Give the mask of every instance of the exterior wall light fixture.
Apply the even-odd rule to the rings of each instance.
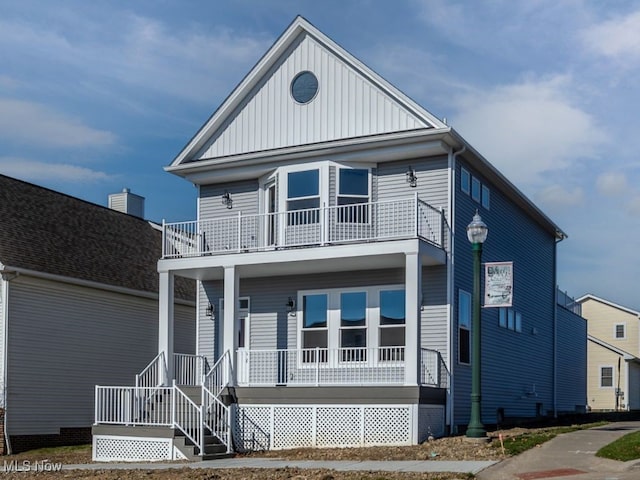
[[[287,312],[290,314],[294,313],[296,309],[296,304],[293,298],[294,297],[289,296],[288,299],[287,304],[286,302]]]
[[[416,173],[412,166],[409,166],[407,171],[406,174],[406,182],[410,184],[410,187],[414,188],[417,187],[417,178]]]
[[[207,317],[213,317],[215,310],[215,308],[210,302],[206,308],[205,313]]]
[[[233,201],[231,197],[231,195],[228,190],[225,190],[225,193],[221,196],[222,204],[227,206],[225,207],[228,209],[232,209]]]

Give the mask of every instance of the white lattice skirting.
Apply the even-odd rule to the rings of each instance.
[[[173,444],[173,439],[169,438],[138,437],[116,436],[105,436],[95,435],[93,438],[93,461],[118,461],[125,462],[175,460],[185,458],[182,454]]]
[[[235,407],[233,429],[235,445],[238,450],[243,451],[305,447],[350,447],[384,445],[408,445],[425,440],[430,432],[435,436],[444,434],[444,408],[439,406],[395,405],[324,405],[320,406],[304,405],[264,405],[254,406],[244,405]]]

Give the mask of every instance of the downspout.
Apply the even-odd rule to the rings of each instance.
[[[8,370],[7,366],[8,358],[8,340],[9,288],[9,281],[14,279],[19,274],[16,272],[10,272],[6,270],[0,271],[2,279],[0,286],[2,290],[1,298],[2,302],[0,311],[3,315],[0,319],[2,323],[0,327],[3,331],[3,361],[2,384],[2,392],[1,392],[4,409],[4,437],[6,448],[6,455],[12,454],[12,450],[8,430],[7,414],[8,408]]]
[[[449,236],[449,246],[447,274],[448,278],[447,292],[449,313],[449,328],[447,334],[448,360],[450,376],[449,392],[447,406],[447,410],[449,413],[449,433],[454,434],[454,428],[455,424],[454,417],[454,374],[455,361],[453,357],[454,346],[452,345],[452,341],[455,324],[455,316],[453,307],[454,299],[454,260],[455,208],[456,164],[456,158],[467,150],[464,144],[461,149],[455,152],[451,148],[449,152],[449,165],[448,172],[449,190],[449,201],[448,224],[450,229]]]

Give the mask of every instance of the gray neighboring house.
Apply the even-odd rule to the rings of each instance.
[[[97,205],[0,174],[0,394],[4,415],[4,429],[7,445],[13,453],[34,447],[89,442],[93,413],[95,384],[118,384],[128,382],[132,375],[141,370],[157,352],[158,318],[158,283],[157,262],[162,254],[160,228],[144,219]],[[175,338],[177,351],[189,354],[195,352],[195,283],[189,280],[177,279],[174,311],[179,328]],[[125,191],[110,202],[125,207],[128,200],[135,200],[140,215],[140,198]]]

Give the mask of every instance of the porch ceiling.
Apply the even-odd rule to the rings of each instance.
[[[158,265],[159,272],[170,271],[179,276],[201,280],[219,280],[223,278],[225,267],[236,266],[241,277],[264,277],[316,273],[337,272],[405,267],[405,253],[420,252],[423,265],[443,265],[446,261],[446,252],[439,248],[421,240],[409,240],[303,248],[210,256],[159,260]]]

